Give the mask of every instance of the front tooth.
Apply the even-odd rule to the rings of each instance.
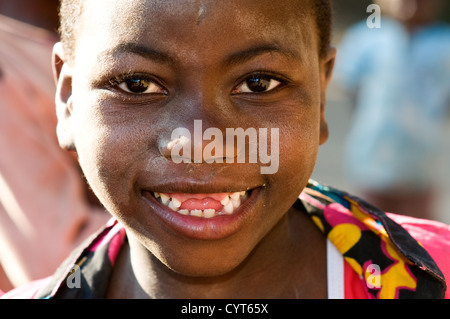
[[[228,214],[232,214],[234,210],[233,204],[231,201],[226,205],[224,206],[223,211],[224,213]]]
[[[239,192],[239,193],[241,197],[244,196],[245,196],[246,192],[247,191],[243,191]]]
[[[239,198],[240,194],[240,192],[234,192],[236,193],[232,193],[230,196],[232,200],[237,200]]]
[[[202,210],[194,209],[196,210],[191,210],[190,213],[190,215],[200,217],[202,216]]]
[[[203,217],[207,218],[211,218],[214,217],[216,212],[215,209],[205,209],[203,212]]]
[[[228,195],[224,197],[220,202],[223,206],[227,205],[229,203],[230,199]]]
[[[171,200],[168,205],[169,208],[175,211],[178,211],[179,206],[177,207],[174,202],[175,201]]]
[[[165,194],[161,193],[160,195],[162,203],[167,206],[169,204],[170,198],[170,197]]]
[[[160,197],[160,193],[154,192],[154,196],[155,198],[159,198]]]
[[[183,210],[180,210],[177,212],[183,215],[188,215],[189,214],[189,210],[185,209],[181,209]]]
[[[175,198],[171,198],[173,199],[171,200],[173,204],[174,207],[179,208],[181,206],[181,202]]]
[[[239,207],[241,203],[240,198],[236,199],[238,200],[233,200],[231,201],[234,208],[235,208]]]

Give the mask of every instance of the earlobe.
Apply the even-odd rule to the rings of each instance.
[[[329,135],[329,131],[328,124],[325,118],[324,111],[323,111],[321,115],[320,128],[320,134],[319,145],[321,145],[325,143],[328,139]]]
[[[329,134],[328,124],[325,117],[326,99],[327,101],[326,95],[327,89],[332,77],[336,55],[336,49],[331,46],[326,55],[321,59],[320,72],[321,89],[320,116],[320,145],[324,144],[328,140]]]
[[[58,41],[53,48],[53,71],[56,84],[56,92],[55,96],[56,112],[58,121],[57,128],[57,134],[60,146],[65,149],[70,150],[75,150],[72,126],[72,71],[64,56],[64,51],[62,45]]]

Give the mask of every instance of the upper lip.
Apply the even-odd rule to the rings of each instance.
[[[187,193],[196,194],[219,193],[230,193],[250,190],[261,186],[261,184],[253,183],[244,183],[245,181],[234,182],[232,183],[228,181],[222,183],[215,180],[214,183],[195,180],[187,180],[186,178],[180,179],[175,178],[165,182],[160,181],[157,183],[142,187],[143,190],[147,191],[170,194],[171,193]]]
[[[250,190],[264,185],[267,181],[265,175],[261,175],[259,165],[251,164],[242,164],[236,163],[232,164],[206,163],[183,163],[177,164],[166,158],[160,157],[156,157],[150,160],[146,160],[149,164],[143,169],[138,172],[134,185],[140,190],[164,193],[192,193],[196,194],[211,193],[229,193]]]

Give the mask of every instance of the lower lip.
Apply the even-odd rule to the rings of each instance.
[[[255,188],[251,192],[247,200],[243,203],[230,215],[221,215],[210,218],[201,218],[193,216],[185,215],[180,214],[163,205],[156,200],[150,192],[144,191],[144,198],[157,217],[172,231],[179,235],[193,239],[204,240],[216,240],[225,238],[230,236],[237,232],[244,227],[245,223],[253,208],[260,190],[259,188]]]

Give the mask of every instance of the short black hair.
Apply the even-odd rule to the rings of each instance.
[[[74,30],[77,20],[81,15],[83,11],[83,4],[85,0],[61,0],[59,15],[60,17],[60,26],[59,31],[62,43],[67,56],[69,59],[73,59],[73,53],[75,46],[75,34]],[[313,6],[320,42],[319,53],[321,57],[326,55],[331,44],[332,30],[332,24],[333,16],[331,0],[310,0]]]
[[[333,9],[331,0],[311,0],[313,1],[316,19],[316,22],[319,34],[320,44],[319,42],[320,47],[319,48],[320,56],[324,56],[327,54],[332,42],[333,14]]]

